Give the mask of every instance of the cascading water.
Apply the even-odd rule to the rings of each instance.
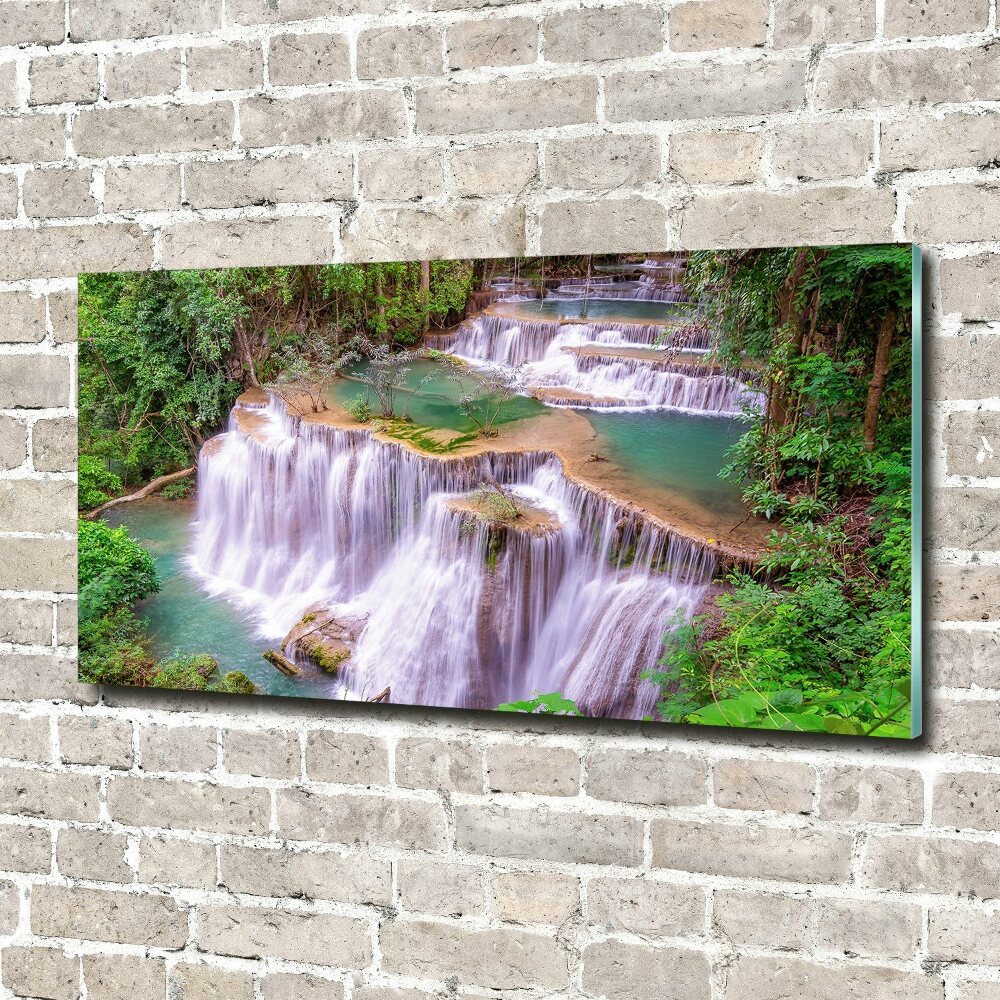
[[[594,715],[641,717],[651,713],[657,690],[638,676],[657,661],[664,629],[673,616],[692,614],[715,570],[715,557],[708,548],[679,537],[567,479],[555,457],[546,453],[501,453],[447,460],[425,457],[363,431],[343,430],[289,416],[282,402],[273,399],[265,408],[236,407],[228,431],[206,444],[199,463],[198,522],[191,563],[209,587],[248,607],[267,636],[279,638],[318,600],[336,614],[365,622],[339,679],[356,692],[371,694],[391,685],[393,702],[483,708],[538,691],[560,690]],[[494,525],[461,513],[452,502],[492,479],[546,515],[549,527],[538,532]]]
[[[483,361],[511,366],[521,366],[524,384],[533,388],[569,390],[582,396],[563,402],[547,400],[554,405],[571,405],[575,407],[626,408],[664,407],[720,415],[738,415],[745,407],[760,408],[763,397],[742,381],[737,373],[691,369],[686,374],[682,365],[666,365],[658,360],[581,354],[576,349],[594,345],[612,349],[618,347],[648,347],[666,335],[664,327],[648,324],[534,322],[505,316],[486,315],[464,322],[452,336],[434,338],[433,346],[449,351],[474,364]]]

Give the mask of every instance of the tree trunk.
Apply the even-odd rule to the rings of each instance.
[[[864,420],[864,442],[866,450],[870,451],[874,450],[877,434],[879,409],[888,371],[891,346],[897,322],[897,309],[891,308],[884,317],[880,329],[875,354],[873,374],[869,387]]]
[[[430,261],[422,261],[420,265],[421,269],[420,286],[420,298],[423,315],[423,332],[425,336],[430,330]]]
[[[88,519],[93,519],[106,510],[122,504],[135,501],[150,495],[169,484],[187,477],[195,471],[195,465],[183,470],[156,478],[144,487],[134,493],[126,496],[113,499],[94,509],[84,516]]]
[[[263,652],[262,657],[283,673],[289,676],[298,676],[302,671],[290,660],[274,649]]]

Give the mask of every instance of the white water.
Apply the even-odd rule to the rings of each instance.
[[[389,685],[395,703],[484,708],[539,691],[561,691],[594,715],[638,718],[651,713],[657,691],[637,676],[657,661],[665,627],[674,614],[691,614],[715,570],[709,550],[678,538],[565,479],[555,458],[549,454],[489,455],[445,461],[422,457],[398,445],[376,441],[365,431],[345,431],[289,418],[280,402],[256,411],[252,435],[236,409],[228,430],[204,449],[199,466],[198,521],[191,562],[210,588],[242,604],[266,634],[278,640],[314,601],[324,601],[340,612],[368,617],[340,681],[329,680],[330,694],[342,680],[367,697]],[[449,498],[472,491],[489,475],[558,518],[558,529],[541,535],[508,531],[492,564],[489,527],[469,521],[446,504]]]
[[[741,413],[744,407],[759,408],[764,397],[731,374],[686,374],[679,365],[672,370],[660,362],[634,358],[614,358],[578,354],[572,349],[589,346],[620,347],[650,347],[662,331],[661,327],[640,324],[527,322],[507,317],[485,315],[465,322],[451,338],[438,337],[435,344],[474,364],[484,362],[522,367],[522,380],[528,387],[567,389],[593,397],[593,407],[630,409],[655,407],[731,416]],[[576,408],[588,408],[575,401]]]

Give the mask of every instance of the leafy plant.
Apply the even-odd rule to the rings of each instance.
[[[371,419],[372,413],[370,404],[367,397],[363,394],[358,394],[345,404],[345,407],[354,420],[360,423],[366,423]]]
[[[536,691],[528,699],[497,705],[497,711],[533,714],[540,714],[578,716],[584,715],[574,701],[557,692],[542,694]]]

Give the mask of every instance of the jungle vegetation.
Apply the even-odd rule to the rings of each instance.
[[[910,735],[912,329],[910,325],[911,255],[908,246],[863,247],[696,253],[687,273],[693,296],[704,292],[722,361],[757,368],[768,402],[763,414],[747,415],[748,429],[732,449],[721,475],[740,484],[750,512],[774,524],[758,571],[734,570],[708,610],[668,633],[661,668],[648,676],[662,688],[657,714],[666,721],[901,737]]]

